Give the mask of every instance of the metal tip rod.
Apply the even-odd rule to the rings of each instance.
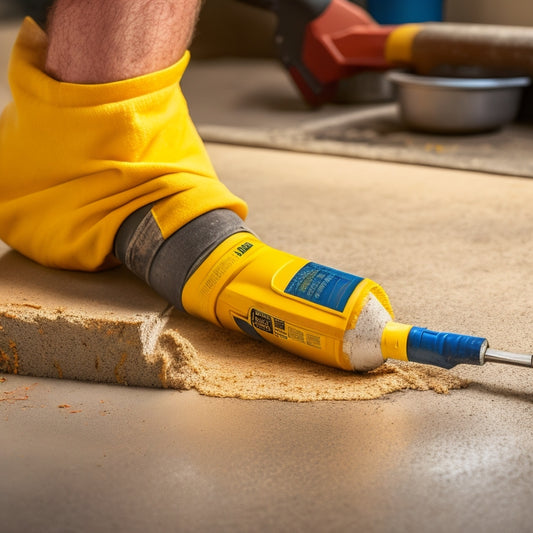
[[[484,355],[484,362],[490,362],[522,366],[533,367],[533,354],[520,354],[508,352],[487,348]]]

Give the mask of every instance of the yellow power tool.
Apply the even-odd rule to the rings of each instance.
[[[124,244],[117,246],[117,255],[128,263],[128,258],[137,255],[146,263],[146,256],[154,256],[148,262],[150,266],[136,267],[133,260],[128,265],[178,308],[222,327],[242,332],[315,362],[351,371],[367,371],[378,367],[388,358],[430,364],[446,368],[461,364],[483,365],[487,361],[533,367],[533,355],[517,354],[490,349],[485,338],[430,330],[394,322],[390,301],[382,287],[374,281],[306,260],[268,246],[248,231],[234,214],[221,210],[206,214],[179,231],[151,255],[136,247],[133,229],[121,238]],[[139,227],[145,232],[151,215],[148,211]],[[188,250],[193,250],[192,255],[184,260]],[[137,222],[124,225],[136,228]]]

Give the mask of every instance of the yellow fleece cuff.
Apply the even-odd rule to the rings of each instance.
[[[189,60],[188,51],[175,65],[160,71],[128,80],[104,84],[87,85],[58,82],[43,72],[48,36],[29,18],[24,21],[12,53],[9,76],[13,99],[0,116],[0,238],[25,255],[45,265],[59,268],[93,271],[116,265],[112,252],[114,237],[123,220],[135,210],[155,201],[153,212],[165,238],[197,216],[216,208],[230,208],[244,219],[247,212],[246,204],[234,195],[218,180],[202,142],[190,118],[186,102],[179,85]]]

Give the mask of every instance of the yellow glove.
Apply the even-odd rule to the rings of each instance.
[[[16,250],[42,264],[58,268],[93,271],[113,266],[118,263],[113,254],[113,240],[123,220],[140,207],[154,202],[152,212],[164,239],[188,222],[206,212],[219,208],[231,209],[243,219],[247,212],[246,204],[231,193],[218,179],[189,116],[187,104],[178,84],[189,61],[188,52],[174,65],[164,70],[129,80],[97,85],[82,85],[58,82],[45,74],[43,69],[47,45],[47,36],[33,20],[25,19],[12,53],[9,76],[13,100],[0,117],[0,238]]]

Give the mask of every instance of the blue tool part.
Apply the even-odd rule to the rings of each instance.
[[[483,356],[488,345],[487,340],[483,338],[444,332],[438,332],[429,330],[425,328],[413,327],[409,333],[407,341],[407,357],[409,361],[433,365],[448,369],[460,364],[482,365],[484,363]]]

